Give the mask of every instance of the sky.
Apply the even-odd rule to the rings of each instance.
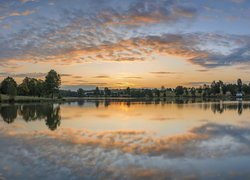
[[[135,88],[147,88],[174,87],[178,85],[189,86],[195,86],[221,79],[225,82],[235,82],[237,78],[241,78],[245,83],[249,83],[250,63],[250,1],[245,0],[133,0],[15,0],[0,0],[0,80],[7,76],[12,76],[20,83],[25,76],[41,78],[51,69],[55,69],[62,76],[62,88],[66,89],[89,88],[99,87],[122,88],[130,87]]]

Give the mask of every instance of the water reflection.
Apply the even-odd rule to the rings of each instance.
[[[249,179],[250,157],[250,103],[241,101],[229,102],[198,102],[194,100],[148,101],[121,100],[121,101],[110,100],[90,101],[86,100],[77,102],[69,102],[62,104],[16,104],[0,106],[0,118],[8,124],[0,122],[0,136],[1,147],[0,152],[0,178],[13,179],[116,179],[239,179]],[[39,129],[41,124],[45,126]],[[27,169],[33,170],[27,173]]]
[[[250,109],[250,103],[240,101],[234,102],[197,102],[194,99],[190,100],[180,100],[175,100],[169,101],[165,100],[161,101],[160,100],[148,101],[124,100],[94,100],[96,101],[88,100],[84,100],[76,102],[66,102],[67,106],[74,106],[76,105],[80,107],[94,107],[98,109],[103,107],[107,108],[110,106],[125,106],[132,110],[136,105],[145,106],[159,106],[163,107],[171,104],[175,105],[175,107],[181,111],[185,108],[186,105],[190,105],[201,110],[210,111],[215,114],[222,114],[226,111],[236,111],[238,115],[242,115],[244,110]],[[0,114],[3,120],[4,121],[9,124],[14,122],[17,117],[20,116],[22,120],[27,122],[40,120],[45,122],[46,126],[51,130],[56,130],[60,126],[61,122],[61,117],[60,108],[61,104],[54,104],[48,103],[44,104],[43,103],[39,104],[22,104],[14,105],[16,104],[6,105],[0,105]],[[106,115],[96,115],[99,117],[109,117]],[[171,119],[169,118],[157,117],[160,119]]]
[[[40,120],[44,120],[47,126],[51,131],[56,130],[58,126],[60,126],[61,117],[60,112],[60,107],[59,105],[47,104],[25,104],[23,105],[8,105],[0,106],[0,114],[2,118],[5,122],[9,124],[14,122],[15,119],[20,115],[23,120],[27,122],[32,121]]]
[[[14,121],[17,117],[17,111],[18,107],[14,105],[9,105],[11,106],[5,106],[0,108],[0,113],[4,121],[9,124],[14,122]]]

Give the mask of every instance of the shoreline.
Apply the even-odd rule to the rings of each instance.
[[[238,98],[234,96],[222,96],[218,97],[214,96],[207,97],[195,96],[196,97],[188,96],[171,96],[163,97],[157,98],[159,97],[147,98],[125,97],[66,97],[59,99],[55,99],[43,97],[23,96],[18,96],[14,97],[11,101],[9,97],[5,95],[1,95],[0,104],[3,103],[23,103],[42,102],[53,102],[58,103],[69,102],[86,101],[84,100],[96,101],[100,100],[127,101],[158,101],[177,100],[195,100],[208,101],[215,100],[213,101],[234,100],[250,100],[250,96],[241,97],[243,98]]]

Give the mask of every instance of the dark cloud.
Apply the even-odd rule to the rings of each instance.
[[[97,16],[100,17],[106,23],[116,25],[138,25],[154,23],[172,23],[177,21],[180,20],[192,18],[197,15],[196,14],[197,10],[196,9],[191,7],[179,6],[177,2],[172,0],[165,0],[157,1],[159,0],[154,1],[146,0],[139,0],[132,3],[131,3],[125,11],[118,9],[110,9],[104,10]]]
[[[156,71],[158,72],[150,72],[151,74],[162,75],[176,74],[176,72],[160,71]]]
[[[200,72],[208,72],[210,70],[206,69],[200,69],[196,71]]]
[[[6,76],[15,77],[22,78],[26,77],[41,78],[45,77],[46,75],[46,73],[21,73],[17,74],[9,73],[0,73],[0,76],[3,77],[8,77]]]
[[[69,8],[54,9],[55,17],[51,18],[41,13],[45,7],[40,7],[38,14],[32,16],[32,23],[26,19],[22,21],[23,26],[19,27],[14,31],[0,33],[0,66],[5,67],[15,64],[17,67],[19,62],[36,63],[49,63],[59,65],[64,65],[97,61],[107,61],[124,62],[143,61],[153,59],[153,54],[180,56],[192,63],[207,68],[213,68],[221,66],[229,66],[239,64],[246,64],[250,62],[249,57],[250,37],[247,35],[233,35],[220,33],[176,33],[164,33],[158,29],[161,29],[163,24],[174,26],[180,21],[193,20],[197,15],[198,8],[190,4],[171,0],[158,0],[154,1],[144,0],[132,0],[124,2],[119,2],[114,0],[107,2],[96,0],[92,1],[88,1],[81,2],[82,8],[73,6]],[[16,3],[4,2],[0,7],[0,19],[5,19],[6,16],[28,15],[35,12],[27,5],[31,4],[38,8],[41,2],[31,3],[25,3],[33,0],[21,0],[22,2]],[[155,27],[154,31],[150,31],[153,27]],[[142,27],[145,31],[140,31]]]
[[[142,77],[138,76],[129,76],[124,78],[131,79],[144,79]]]
[[[210,82],[205,81],[201,81],[199,82],[189,82],[185,85],[192,86],[201,86],[205,84],[209,85],[210,84],[212,83]]]
[[[102,79],[106,79],[110,78],[110,76],[104,75],[98,75],[100,76],[96,76],[93,78]]]

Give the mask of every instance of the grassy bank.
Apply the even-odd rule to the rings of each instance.
[[[10,99],[10,97],[6,95],[1,95],[1,99],[0,102],[12,102],[10,101],[15,102],[45,102],[50,101],[54,101],[57,99],[47,98],[42,97],[26,96],[15,96],[14,99]]]
[[[41,97],[31,96],[15,96],[13,100],[13,97],[11,100],[9,96],[1,94],[0,104],[2,101],[3,103],[12,102],[59,102],[72,101],[89,100],[124,100],[135,99],[137,98],[123,97],[65,97],[60,99],[56,98],[52,99],[52,98]]]
[[[171,96],[156,98],[144,98],[124,97],[65,97],[60,99],[56,98],[52,99],[52,98],[41,97],[29,96],[15,96],[14,99],[10,99],[10,97],[6,95],[1,95],[0,103],[17,102],[63,102],[87,100],[168,100],[183,99],[181,100],[190,99],[211,100],[209,101],[213,100],[217,101],[218,100],[233,100],[237,99],[233,96],[220,96],[208,97],[204,98],[200,96],[193,97],[191,96]],[[243,100],[249,100],[250,98],[250,97],[244,97]]]

